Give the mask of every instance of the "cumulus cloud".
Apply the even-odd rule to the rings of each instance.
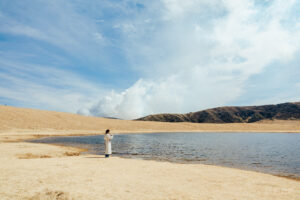
[[[244,85],[251,76],[259,73],[267,66],[275,62],[285,62],[293,58],[295,53],[300,47],[300,30],[297,24],[289,23],[293,6],[297,2],[292,0],[286,1],[277,0],[270,2],[265,1],[263,5],[258,5],[256,1],[242,0],[238,1],[232,0],[219,1],[195,0],[184,1],[174,0],[163,0],[158,3],[149,3],[144,6],[152,9],[134,15],[130,21],[126,20],[123,25],[118,24],[118,27],[132,27],[124,29],[124,34],[127,38],[122,47],[127,52],[127,56],[133,67],[141,73],[143,77],[126,90],[119,92],[113,91],[102,98],[90,108],[88,108],[89,114],[100,116],[106,116],[132,119],[155,113],[176,112],[180,113],[199,110],[210,107],[226,105],[244,94]]]
[[[132,86],[121,93],[117,93],[113,91],[102,99],[90,109],[90,114],[95,115],[109,117],[114,117],[128,119],[133,119],[146,114],[151,114],[161,112],[173,113],[186,112],[197,109],[201,109],[205,107],[210,107],[221,104],[225,101],[229,101],[235,99],[241,92],[239,85],[240,81],[231,82],[227,81],[233,77],[226,77],[210,76],[211,80],[206,78],[207,73],[203,71],[199,71],[197,66],[189,71],[184,71],[156,81],[154,80],[145,80],[141,79]],[[206,101],[208,97],[210,97],[210,101]]]
[[[0,102],[37,108],[76,112],[81,114],[132,119],[155,113],[184,113],[217,106],[231,105],[237,103],[252,104],[258,102],[274,103],[274,102],[299,99],[298,90],[298,78],[290,78],[300,72],[299,66],[300,44],[299,1],[293,0],[184,0],[158,0],[141,2],[137,0],[107,1],[86,1],[82,0],[66,1],[53,0],[41,2],[5,1],[0,10],[0,36],[4,35],[0,52]],[[274,84],[276,80],[270,77],[269,73],[285,73],[280,77],[281,83]],[[263,94],[259,97],[255,94],[258,90]],[[253,80],[261,81],[254,84]],[[295,63],[292,68],[289,63]],[[276,70],[270,70],[276,65]],[[264,85],[266,79],[270,82]],[[271,95],[271,90],[277,92]],[[289,87],[293,88],[285,92]]]

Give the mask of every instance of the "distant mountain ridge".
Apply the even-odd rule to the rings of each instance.
[[[185,114],[159,114],[151,115],[137,119],[137,120],[142,121],[149,121],[172,122],[182,122],[205,123],[250,123],[255,122],[266,119],[273,120],[275,119],[280,120],[289,120],[300,119],[300,102],[295,102],[293,103],[285,103],[273,105],[252,106],[234,107],[219,107],[196,112],[193,112]]]

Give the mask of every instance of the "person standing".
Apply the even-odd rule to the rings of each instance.
[[[111,145],[111,140],[113,139],[113,135],[109,133],[111,132],[110,131],[108,128],[105,132],[104,138],[105,142],[105,157],[107,158],[112,154]]]

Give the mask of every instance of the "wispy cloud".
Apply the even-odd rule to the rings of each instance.
[[[128,29],[123,30],[130,36],[126,42],[128,57],[137,68],[144,72],[145,78],[138,81],[131,87],[120,93],[113,92],[90,109],[93,114],[129,118],[136,118],[147,114],[167,112],[187,112],[217,106],[225,105],[238,99],[241,95],[245,95],[244,87],[249,77],[260,73],[272,63],[283,63],[294,58],[296,52],[300,47],[299,37],[300,29],[293,24],[289,24],[291,10],[295,5],[295,1],[275,1],[266,6],[260,7],[253,1],[243,0],[238,2],[233,0],[221,1],[162,1],[160,6],[156,7],[155,13],[148,9],[138,20],[130,21],[133,31],[128,33]],[[151,24],[140,22],[145,18],[151,18]],[[152,5],[145,5],[153,9]]]
[[[235,104],[276,103],[280,100],[284,101],[300,99],[297,79],[291,77],[300,73],[299,65],[300,45],[300,2],[295,0],[258,1],[254,0],[158,0],[141,2],[137,0],[107,1],[86,1],[82,0],[66,1],[55,0],[51,1],[21,1],[5,0],[0,2],[0,103],[12,102],[16,105],[89,114],[93,115],[126,118],[131,119],[154,113],[173,112],[189,112],[216,106]],[[281,77],[276,79],[276,74]],[[285,88],[290,88],[288,93]]]
[[[78,108],[91,106],[93,99],[100,98],[100,95],[104,94],[105,89],[99,89],[102,87],[97,87],[93,84],[73,73],[69,71],[58,69],[48,66],[41,66],[7,61],[3,60],[0,60],[1,69],[0,74],[0,90],[1,98],[9,99],[11,103],[19,105],[25,105],[36,108],[40,108],[52,110],[72,112],[78,110]]]
[[[6,2],[6,4],[11,6],[4,6],[2,7],[9,9],[2,12],[0,7],[0,33],[8,34],[21,37],[27,37],[32,40],[32,43],[44,42],[44,48],[48,45],[50,45],[61,50],[64,54],[75,57],[76,59],[91,64],[95,62],[100,62],[110,55],[106,54],[104,48],[106,44],[106,38],[101,35],[101,27],[97,25],[89,15],[81,15],[76,10],[76,4],[66,1],[53,0],[55,1],[34,1],[36,2],[14,1]],[[105,65],[96,66],[105,68]],[[85,66],[88,67],[95,67],[93,66]]]
[[[106,90],[105,77],[101,77],[95,80],[95,76],[104,72],[110,71],[107,59],[109,60],[109,54],[104,49],[107,44],[106,38],[102,36],[101,29],[93,20],[90,15],[82,15],[77,10],[77,5],[67,1],[0,1],[0,95],[1,103],[12,105],[64,111],[84,113],[85,108],[90,106],[97,99],[104,95]]]

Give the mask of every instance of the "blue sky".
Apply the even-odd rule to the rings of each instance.
[[[49,1],[33,0],[0,0],[0,104],[16,106],[77,113],[91,115],[132,119],[154,113],[185,113],[213,107],[231,105],[246,105],[269,104],[300,100],[300,2],[296,0],[157,0],[150,1],[122,0],[53,0]]]

